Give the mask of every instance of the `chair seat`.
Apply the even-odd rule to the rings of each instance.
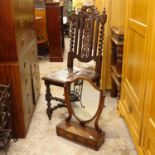
[[[74,79],[80,76],[81,77],[83,77],[91,79],[92,81],[96,81],[97,78],[99,78],[99,74],[96,73],[95,70],[89,69],[84,69],[79,67],[75,67],[72,69],[70,68],[61,70],[53,73],[42,78],[43,80],[47,81],[51,84],[59,86],[62,86],[63,87],[66,81],[69,81]]]

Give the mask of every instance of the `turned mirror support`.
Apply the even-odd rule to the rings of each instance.
[[[104,141],[105,134],[99,126],[98,122],[102,112],[104,105],[104,98],[103,91],[96,87],[94,83],[90,80],[86,78],[82,77],[75,79],[71,81],[67,81],[64,87],[65,93],[65,104],[67,105],[68,113],[68,117],[62,123],[58,124],[56,128],[57,130],[57,135],[68,139],[81,144],[87,146],[96,150],[98,150]],[[72,101],[70,94],[70,89],[74,83],[79,80],[83,80],[83,84],[82,97],[81,101],[73,102]],[[79,103],[80,102],[84,103],[85,108],[81,107]],[[91,122],[93,122],[93,126],[92,124]],[[91,125],[87,125],[91,123]]]

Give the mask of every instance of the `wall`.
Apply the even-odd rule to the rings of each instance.
[[[122,27],[124,28],[125,14],[125,0],[112,0],[111,9],[111,26],[114,26],[112,25]]]
[[[103,52],[104,60],[102,70],[102,85],[103,89],[110,89],[111,87],[111,83],[110,68],[111,50],[111,41],[110,39],[111,35],[110,30],[111,26],[115,26],[122,27],[123,29],[124,25],[125,17],[124,18],[125,12],[125,1],[123,0],[96,0],[95,3],[99,11],[102,11],[104,7],[105,8],[107,13],[107,20],[105,32],[104,45],[104,54]]]

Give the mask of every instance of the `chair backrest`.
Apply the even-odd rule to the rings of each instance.
[[[71,38],[70,43],[70,50],[68,54],[68,58],[67,67],[72,69],[73,65],[73,60],[76,58],[81,62],[87,63],[94,59],[95,63],[95,71],[101,75],[102,58],[103,43],[104,33],[104,24],[105,26],[107,16],[105,10],[103,10],[102,15],[101,13],[100,15],[95,6],[91,5],[92,6],[84,6],[82,7],[80,12],[78,13],[73,12],[71,15],[70,19],[71,25],[71,30],[70,34]]]

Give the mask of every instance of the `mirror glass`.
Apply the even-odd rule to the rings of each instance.
[[[95,89],[95,88],[92,84],[85,80],[84,80],[79,79],[71,83],[70,92],[70,102],[73,110],[76,116],[77,117],[81,120],[85,121],[91,119],[95,114],[97,110],[99,104],[100,92],[99,90]]]

